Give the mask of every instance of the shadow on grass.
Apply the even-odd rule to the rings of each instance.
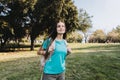
[[[14,44],[10,44],[6,46],[2,49],[0,49],[1,54],[3,52],[11,52],[24,51],[30,51],[30,47],[32,47],[30,45],[20,44],[21,45]],[[36,48],[37,48],[41,46],[40,44],[37,44],[33,47]]]

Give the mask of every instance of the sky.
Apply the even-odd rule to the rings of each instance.
[[[111,31],[112,29],[118,27],[116,26],[120,25],[120,0],[74,0],[75,2],[74,4],[76,5],[78,9],[82,9],[81,8],[87,11],[87,13],[91,16],[93,16],[93,18],[91,18],[93,26],[92,29],[94,31],[98,29],[102,29],[103,30],[107,33]]]

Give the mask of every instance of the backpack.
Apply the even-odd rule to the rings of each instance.
[[[47,47],[46,50],[45,50],[46,52],[45,52],[45,55],[41,55],[41,59],[40,59],[40,66],[42,66],[42,69],[44,66],[47,59],[49,58],[50,55],[50,53],[48,52],[48,49],[49,49],[50,45],[52,44],[53,41],[51,38],[47,38],[46,40],[47,40]],[[40,51],[45,51],[42,49],[42,46],[40,47]],[[50,42],[49,39],[50,39]],[[43,45],[43,44],[42,45]],[[40,55],[40,54],[39,55]]]

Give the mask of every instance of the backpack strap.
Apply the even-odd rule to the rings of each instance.
[[[51,38],[50,37],[47,41],[47,46],[45,55],[45,59],[47,59],[49,57],[50,53],[49,54],[48,50],[50,46],[53,42],[53,39]],[[50,42],[49,40],[50,38]]]

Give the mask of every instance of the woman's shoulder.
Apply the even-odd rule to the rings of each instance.
[[[44,42],[52,40],[50,37],[46,37],[44,40]]]
[[[66,46],[67,45],[68,45],[67,41],[68,40],[64,39],[63,40]]]

